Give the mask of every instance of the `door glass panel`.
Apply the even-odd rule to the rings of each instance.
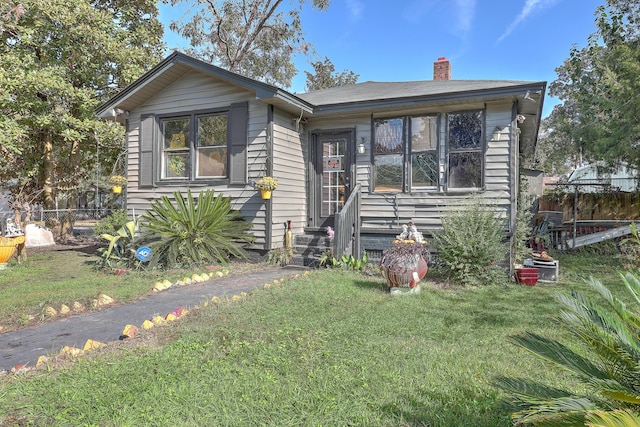
[[[322,164],[321,189],[321,216],[326,217],[331,216],[340,211],[344,204],[345,192],[345,139],[336,139],[321,142]]]

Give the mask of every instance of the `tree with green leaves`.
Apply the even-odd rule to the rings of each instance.
[[[331,60],[327,57],[325,57],[324,61],[318,61],[310,63],[314,69],[314,73],[312,73],[305,71],[306,77],[306,90],[311,91],[357,83],[359,76],[352,71],[344,70],[340,73],[336,72],[335,67]]]
[[[640,127],[638,123],[640,115],[640,33],[640,3],[634,0],[606,0],[605,4],[596,9],[596,30],[588,39],[587,46],[581,49],[574,47],[565,63],[557,69],[558,79],[550,85],[550,94],[564,101],[564,107],[554,109],[551,119],[553,132],[557,141],[572,142],[588,160],[605,160],[612,166],[621,161],[640,167]]]
[[[188,54],[236,73],[282,87],[290,87],[292,79],[297,71],[292,60],[295,53],[307,53],[313,48],[304,40],[300,12],[305,3],[310,3],[313,8],[322,11],[328,8],[330,0],[292,0],[288,9],[282,0],[164,0],[170,4],[189,3],[191,7],[183,19],[172,21],[170,28],[190,41],[191,47],[185,50]]]
[[[124,148],[124,131],[121,125],[100,120],[94,115],[96,107],[140,75],[161,58],[163,29],[157,18],[157,3],[152,0],[20,0],[9,0],[0,7],[0,150],[5,161],[0,163],[0,180],[13,194],[42,194],[38,199],[47,208],[53,208],[56,196],[66,196],[73,208],[78,185],[88,177],[94,165],[112,162]]]

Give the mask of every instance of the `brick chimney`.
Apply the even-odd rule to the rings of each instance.
[[[449,61],[445,57],[441,57],[434,63],[434,67],[433,78],[435,80],[451,80],[451,65]]]

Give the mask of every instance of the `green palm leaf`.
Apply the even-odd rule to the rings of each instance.
[[[149,211],[143,216],[144,226],[143,241],[151,245],[156,254],[155,261],[169,266],[211,263],[211,262],[226,263],[233,257],[246,259],[248,255],[243,246],[253,242],[254,238],[249,232],[251,224],[240,218],[237,211],[232,210],[230,199],[221,195],[215,196],[212,190],[201,192],[196,199],[189,189],[185,198],[180,192],[173,192],[173,201],[166,196],[153,202]]]
[[[590,427],[629,427],[640,426],[640,417],[637,413],[630,410],[619,410],[608,412],[600,411],[589,414],[586,418],[586,425]]]
[[[497,386],[510,393],[520,409],[512,414],[517,423],[529,423],[539,425],[584,425],[585,420],[595,426],[639,425],[636,411],[640,406],[640,319],[637,308],[630,308],[600,282],[592,278],[587,282],[599,295],[606,304],[599,304],[575,292],[570,295],[560,295],[557,299],[564,307],[559,316],[560,323],[576,337],[581,345],[569,347],[557,341],[529,332],[510,337],[511,342],[556,365],[573,373],[589,387],[590,393],[585,396],[575,396],[563,390],[554,389],[531,381],[501,378],[496,382]],[[636,301],[640,301],[640,281],[633,275],[628,273],[621,278]]]

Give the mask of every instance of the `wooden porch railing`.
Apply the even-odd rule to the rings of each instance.
[[[360,221],[361,199],[361,184],[356,184],[340,212],[336,213],[334,219],[334,231],[333,252],[335,259],[340,259],[343,254],[352,255],[356,258],[360,258]]]

